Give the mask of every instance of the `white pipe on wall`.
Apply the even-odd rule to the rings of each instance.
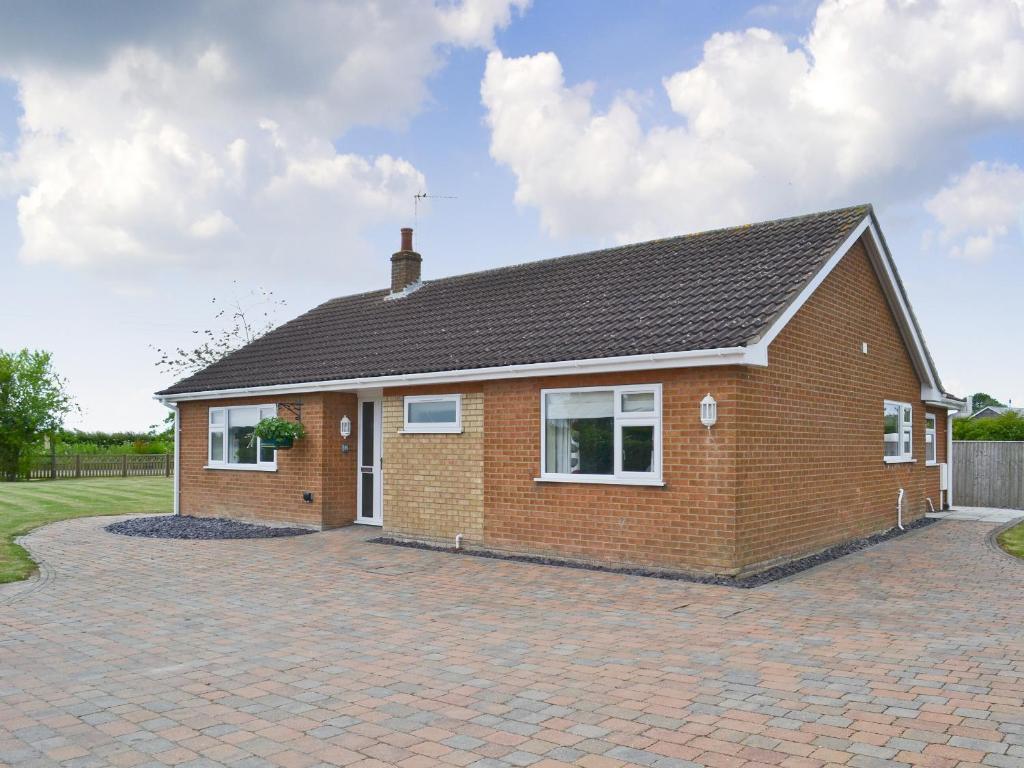
[[[903,500],[905,492],[903,488],[900,488],[899,491],[897,504],[898,522],[898,526],[901,531],[905,529],[903,525],[902,519],[903,513]]]
[[[172,407],[174,414],[174,456],[173,479],[173,513],[180,516],[180,502],[179,498],[180,488],[180,413],[178,404],[174,404]]]
[[[947,445],[946,452],[947,476],[947,486],[945,504],[945,508],[952,508],[954,503],[953,496],[953,423],[958,412],[952,411],[947,411],[946,428]]]

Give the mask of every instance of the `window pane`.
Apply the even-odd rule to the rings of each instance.
[[[653,472],[654,440],[654,428],[652,424],[646,426],[623,426],[621,434],[622,446],[622,470],[628,472]]]
[[[903,412],[903,420],[904,424],[910,424],[912,421],[912,408],[908,406],[903,406],[902,410]]]
[[[900,456],[900,451],[899,422],[900,414],[900,407],[895,404],[885,404],[884,409],[884,456]]]
[[[545,471],[550,473],[610,475],[614,473],[614,394],[610,391],[588,392],[550,393],[545,396],[546,442]]]
[[[905,429],[903,433],[903,454],[907,456],[911,455],[912,449],[912,445],[911,430]]]
[[[275,460],[275,449],[272,447],[260,446],[259,462],[269,462],[273,463]]]
[[[934,462],[936,458],[936,454],[935,435],[931,431],[927,432],[925,437],[926,445],[926,461]]]
[[[272,418],[276,416],[276,408],[273,406],[267,406],[260,409],[260,419]]]
[[[210,433],[210,453],[209,460],[220,462],[224,460],[224,435],[222,431],[215,431]]]
[[[926,428],[933,430],[936,428],[936,417],[933,415],[926,415]]]
[[[457,403],[453,400],[439,400],[437,401],[412,401],[408,403],[408,424],[455,424],[457,420]]]
[[[211,409],[209,413],[210,417],[210,425],[223,425],[224,421],[224,413],[223,409]]]
[[[228,421],[228,463],[251,464],[257,463],[257,454],[256,444],[253,438],[254,428],[258,420],[258,408],[233,408],[229,410]]]
[[[655,409],[655,397],[653,392],[630,392],[621,394],[621,413],[653,413]]]

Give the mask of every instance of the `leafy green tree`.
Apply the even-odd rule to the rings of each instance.
[[[66,381],[53,370],[50,352],[24,349],[17,352],[0,352],[0,475],[10,480],[16,479],[25,471],[24,462],[46,434],[53,434],[60,428],[65,416],[77,407],[66,388]]]
[[[964,419],[958,418],[953,421],[953,434],[955,440],[1014,441],[1024,441],[1024,417],[1017,413],[1011,411],[997,417],[980,419]]]
[[[975,412],[983,408],[990,406],[1002,407],[1004,404],[984,392],[977,392],[972,397],[972,406]]]

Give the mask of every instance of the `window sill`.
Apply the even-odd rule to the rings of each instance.
[[[940,462],[932,461],[926,461],[924,466],[933,467],[938,467],[940,464]]]
[[[894,464],[915,463],[918,461],[912,458],[894,457],[884,457],[883,459],[884,463],[889,464]]]
[[[464,430],[460,428],[455,429],[443,429],[415,430],[403,429],[398,431],[398,434],[403,435],[420,435],[424,434],[428,435],[437,434],[462,434]]]
[[[664,487],[666,484],[660,479],[626,478],[617,477],[599,478],[590,477],[586,478],[556,477],[535,477],[533,482],[544,483],[598,484],[601,485],[620,485],[635,486]]]
[[[246,465],[229,465],[205,465],[203,468],[207,470],[245,471],[268,472],[277,472],[276,465],[272,466]]]

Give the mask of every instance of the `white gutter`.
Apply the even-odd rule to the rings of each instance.
[[[154,396],[165,404],[183,401],[255,395],[283,395],[293,393],[354,390],[392,386],[476,381],[576,374],[726,365],[746,365],[767,366],[767,356],[763,348],[745,347],[729,347],[714,349],[586,359],[456,370],[275,385],[232,388]]]

